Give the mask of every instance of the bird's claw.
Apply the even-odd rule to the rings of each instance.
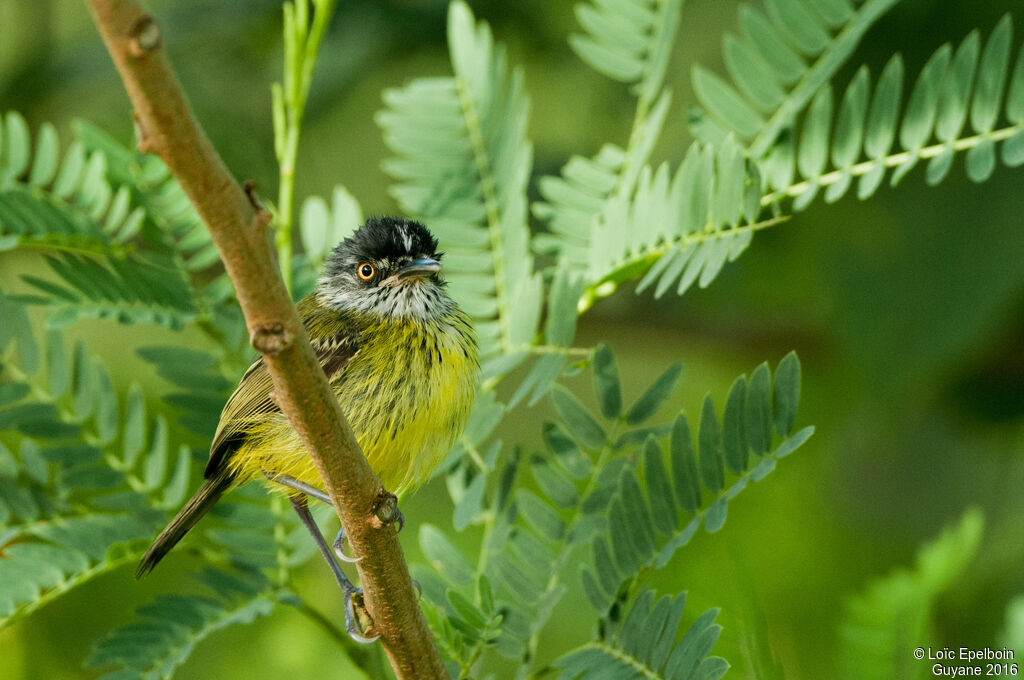
[[[361,556],[355,556],[351,557],[345,554],[344,547],[346,536],[343,526],[339,530],[333,543],[333,548],[335,553],[340,560],[350,563],[358,563],[362,558]]]
[[[355,610],[355,597],[361,598],[362,593],[361,589],[353,589],[352,591],[346,590],[344,595],[345,603],[346,632],[354,641],[365,644],[369,644],[376,641],[380,638],[379,634],[372,637],[365,636],[359,626]]]

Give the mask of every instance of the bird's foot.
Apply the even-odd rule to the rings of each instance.
[[[382,488],[378,494],[373,510],[374,514],[384,527],[396,523],[398,524],[398,532],[400,533],[404,527],[405,521],[404,516],[398,507],[398,500],[396,495]]]
[[[354,600],[358,599],[358,604],[360,611],[365,612],[365,608],[362,604],[362,591],[351,583],[342,570],[309,511],[305,497],[299,496],[292,496],[290,500],[298,516],[313,538],[318,548],[329,567],[344,595],[346,630],[352,639],[361,643],[372,643],[380,637],[367,637],[359,625],[359,620],[356,613],[356,604]],[[367,612],[366,618],[370,619]]]
[[[346,537],[344,527],[340,527],[332,545],[335,553],[340,560],[350,563],[358,563],[363,557],[350,557],[344,553],[344,548]]]
[[[361,589],[356,588],[349,592],[345,592],[345,609],[346,631],[354,641],[365,644],[373,643],[380,638],[379,634],[368,638],[364,633],[372,627],[372,619],[369,626],[364,629],[360,627],[359,617],[357,613],[357,609],[364,614],[368,620],[369,616],[364,604]]]

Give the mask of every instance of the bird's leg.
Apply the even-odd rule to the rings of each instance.
[[[326,503],[333,506],[333,503],[329,495],[324,491],[303,482],[289,475],[280,474],[276,475],[268,471],[264,471],[264,475],[271,481],[300,492],[308,496]]]
[[[363,635],[357,622],[353,601],[353,597],[360,595],[362,591],[349,581],[335,560],[331,550],[316,524],[309,511],[306,498],[293,496],[289,500],[304,525],[310,533],[322,555],[327,562],[337,582],[343,591],[345,608],[346,631],[355,641],[363,643],[371,643],[377,640],[379,636],[368,638]]]
[[[274,475],[267,472],[263,473],[272,481],[333,506],[331,499],[324,491],[296,479],[288,475]],[[346,538],[344,528],[340,527],[332,545],[338,558],[349,563],[355,563],[362,559],[361,557],[350,557],[344,553],[344,545]]]

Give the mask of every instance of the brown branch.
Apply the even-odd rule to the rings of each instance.
[[[248,187],[245,192],[233,178],[192,115],[163,48],[159,25],[132,0],[86,0],[133,104],[140,151],[159,154],[183,188],[210,231],[237,292],[254,347],[261,351],[273,377],[275,398],[310,452],[349,538],[354,553],[363,557],[358,565],[367,608],[398,678],[447,678],[447,674],[419,606],[395,530],[377,518],[383,489],[361,452],[318,363],[281,279],[267,229],[272,217]]]

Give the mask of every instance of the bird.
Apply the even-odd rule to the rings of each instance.
[[[385,488],[399,496],[419,486],[439,464],[465,427],[471,411],[479,375],[477,340],[469,318],[451,297],[440,274],[443,253],[438,252],[438,240],[418,221],[392,217],[373,217],[330,251],[314,291],[299,302],[296,307],[316,356],[366,458]],[[347,628],[353,638],[367,643],[355,622],[351,596],[359,592],[343,574],[308,510],[306,496],[330,502],[308,451],[273,399],[271,375],[261,356],[250,365],[224,407],[211,446],[203,484],[154,541],[139,563],[137,577],[148,573],[214,505],[227,491],[258,478],[287,494],[345,593]],[[352,561],[343,554],[344,531],[333,541],[336,556]]]

